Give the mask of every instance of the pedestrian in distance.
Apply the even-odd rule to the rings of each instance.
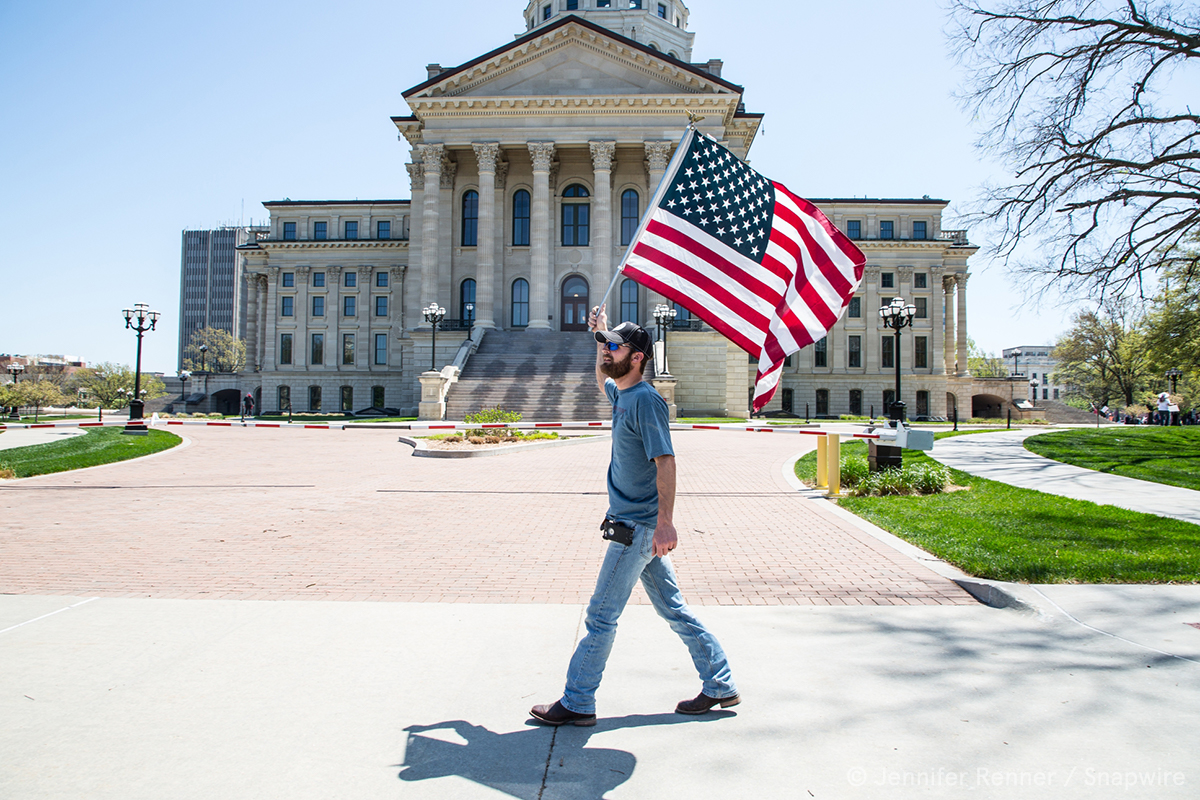
[[[534,706],[529,715],[547,725],[591,726],[596,723],[595,695],[614,641],[617,624],[636,582],[640,580],[656,611],[685,643],[702,683],[701,693],[678,703],[675,710],[679,714],[700,715],[717,706],[728,708],[741,702],[725,652],[714,635],[699,621],[684,602],[669,555],[677,548],[678,535],[673,522],[676,481],[676,467],[666,402],[642,377],[647,363],[653,356],[650,333],[630,321],[609,330],[604,306],[593,308],[588,321],[597,343],[596,381],[613,406],[611,458],[608,473],[609,508],[601,528],[609,542],[585,620],[586,634],[571,657],[563,697],[552,704]]]
[[[251,393],[247,393],[243,399],[242,406],[242,413],[241,420],[244,422],[247,416],[252,417],[255,403]]]

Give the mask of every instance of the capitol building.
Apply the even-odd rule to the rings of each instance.
[[[246,370],[212,385],[213,395],[254,393],[262,411],[357,411],[372,408],[414,413],[444,401],[452,411],[491,341],[502,343],[514,370],[524,350],[587,349],[586,313],[604,294],[692,113],[703,118],[696,127],[746,159],[763,118],[743,105],[743,90],[721,61],[693,62],[689,10],[680,0],[536,0],[524,8],[525,33],[462,65],[428,65],[427,79],[403,93],[407,108],[394,117],[412,186],[396,188],[411,200],[265,201],[271,220],[237,247],[241,283],[236,316],[247,351]],[[977,252],[964,231],[942,229],[945,201],[925,197],[888,199],[809,198],[866,253],[867,267],[859,292],[827,338],[791,357],[767,412],[821,415],[883,413],[894,384],[894,358],[902,360],[904,398],[911,416],[947,416],[957,403],[964,418],[981,390],[966,371],[968,257]],[[683,302],[665,340],[676,406],[681,414],[747,416],[755,370],[753,360],[691,314]],[[664,299],[629,280],[621,280],[608,300],[610,320],[637,320],[654,332],[653,308]],[[876,310],[897,295],[916,305],[916,317],[897,354]],[[433,302],[447,310],[435,339],[422,310]],[[767,167],[768,176],[789,183],[786,172]],[[576,381],[581,377],[564,373],[550,379]]]

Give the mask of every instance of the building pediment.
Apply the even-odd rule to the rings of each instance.
[[[404,93],[406,99],[417,115],[428,102],[453,99],[509,98],[616,97],[720,94],[732,99],[741,97],[742,89],[700,69],[579,18],[568,16],[557,24],[543,28],[464,65],[446,71]]]

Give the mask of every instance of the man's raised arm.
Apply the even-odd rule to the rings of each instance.
[[[608,331],[607,325],[606,304],[593,308],[589,316],[588,328],[591,332]],[[597,342],[597,353],[595,371],[597,383],[603,394],[606,377],[602,371],[603,359],[605,345]]]

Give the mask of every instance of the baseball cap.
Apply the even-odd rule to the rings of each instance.
[[[631,348],[644,354],[649,358],[653,358],[652,340],[649,333],[642,327],[632,322],[625,322],[608,331],[598,331],[593,335],[598,343],[612,342],[618,344],[629,344]]]

